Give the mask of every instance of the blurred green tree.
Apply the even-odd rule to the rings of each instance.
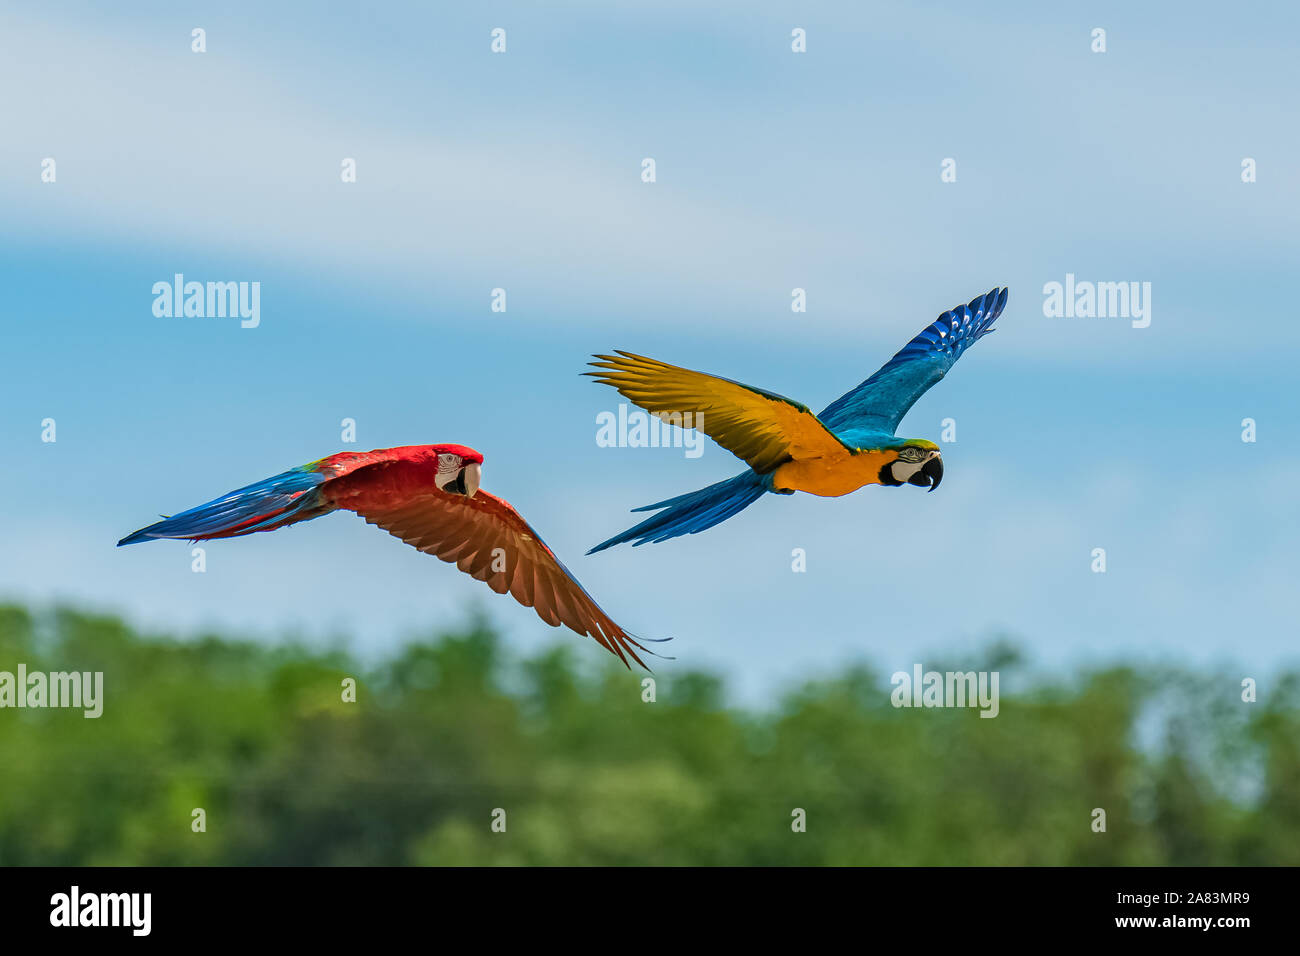
[[[368,672],[346,654],[214,637],[183,641],[137,635],[120,620],[65,609],[39,614],[18,606],[0,606],[0,669],[103,671],[106,703],[100,719],[61,709],[0,709],[0,864],[435,864],[704,864],[1063,864],[1300,864],[1300,674],[1281,674],[1256,704],[1241,703],[1238,677],[1117,666],[1078,674],[1067,681],[1031,679],[1015,647],[999,639],[971,667],[1005,668],[999,717],[983,720],[974,709],[895,709],[888,681],[865,665],[849,667],[834,679],[805,682],[763,712],[731,708],[722,681],[704,673],[658,674],[655,702],[643,701],[640,673],[583,668],[569,643],[513,663],[485,621],[411,645]],[[1092,832],[1092,810],[1106,810],[1107,832]],[[206,831],[191,828],[195,807],[206,812]],[[806,832],[791,829],[796,809],[806,814]],[[343,699],[347,678],[356,680],[356,702]],[[504,833],[491,825],[504,811]]]

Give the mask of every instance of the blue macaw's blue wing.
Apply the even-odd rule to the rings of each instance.
[[[832,403],[818,416],[827,427],[838,432],[844,429],[862,429],[894,435],[901,419],[922,394],[941,379],[969,346],[992,329],[992,323],[1000,315],[1007,300],[1008,290],[1003,287],[990,292],[941,315],[915,337],[888,362],[864,382]]]

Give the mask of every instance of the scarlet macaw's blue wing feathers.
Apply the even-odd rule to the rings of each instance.
[[[1008,289],[997,289],[943,314],[916,336],[888,362],[863,383],[828,406],[818,417],[831,429],[858,428],[875,430],[893,436],[900,421],[921,395],[941,379],[969,346],[992,330],[992,324],[1001,313],[1007,300]]]
[[[137,531],[119,541],[118,546],[159,538],[198,540],[236,536],[270,529],[314,517],[333,508],[321,504],[314,490],[327,479],[325,475],[306,469],[294,469],[237,490]]]

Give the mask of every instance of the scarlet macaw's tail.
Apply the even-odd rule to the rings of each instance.
[[[768,491],[769,476],[761,476],[751,470],[736,476],[690,493],[634,509],[635,512],[658,511],[655,515],[590,549],[588,555],[630,541],[636,546],[646,543],[657,543],[680,535],[699,533],[737,514]]]
[[[118,546],[159,538],[202,540],[237,536],[272,529],[319,516],[335,509],[323,503],[317,487],[326,477],[306,467],[292,470],[235,491],[134,532],[118,542]]]

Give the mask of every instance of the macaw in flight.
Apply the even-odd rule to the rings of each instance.
[[[613,387],[643,409],[662,418],[689,413],[709,437],[750,465],[747,471],[708,487],[633,510],[658,513],[589,550],[591,554],[631,540],[634,546],[703,531],[737,514],[766,493],[791,494],[798,490],[825,497],[840,497],[868,484],[937,488],[944,474],[939,446],[925,439],[904,439],[894,436],[900,420],[922,394],[941,379],[969,346],[989,332],[1006,304],[1008,289],[995,289],[939,316],[872,376],[815,416],[806,406],[776,393],[620,351],[589,363],[601,371],[583,373]]]
[[[479,489],[483,455],[466,445],[447,444],[396,447],[361,453],[345,452],[329,456],[237,490],[136,531],[118,542],[119,546],[160,538],[207,540],[273,530],[342,509],[350,510],[414,547],[456,566],[500,593],[508,592],[552,627],[562,623],[579,634],[589,635],[628,665],[628,657],[645,667],[636,650],[654,653],[612,621],[526,521],[507,501]]]

